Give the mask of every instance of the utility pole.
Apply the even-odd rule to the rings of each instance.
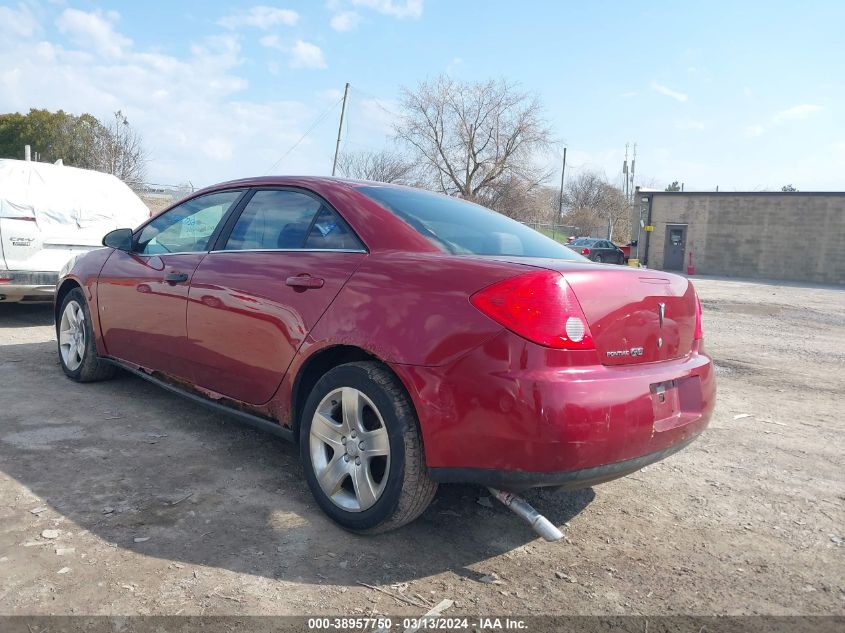
[[[630,199],[629,192],[629,182],[628,159],[628,153],[629,143],[626,142],[625,147],[625,158],[623,164],[623,170],[622,170],[624,181],[624,193],[626,200]]]
[[[635,168],[636,156],[637,144],[636,141],[633,145],[633,154],[631,163],[630,176],[630,182],[631,201],[633,204],[633,201],[635,194],[634,186],[635,182]]]
[[[559,208],[558,223],[561,223],[562,219],[563,207],[563,199],[565,171],[566,165],[567,148],[564,147],[562,163],[561,182],[560,187],[559,204]]]
[[[336,168],[338,159],[342,131],[346,107],[348,92],[350,85],[347,81],[345,85],[341,112],[336,147],[331,175],[334,177],[336,172]]]

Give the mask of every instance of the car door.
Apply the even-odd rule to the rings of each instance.
[[[599,242],[600,249],[599,251],[602,256],[603,261],[607,263],[612,263],[616,262],[618,256],[617,255],[614,248],[610,242],[606,241]]]
[[[286,188],[254,190],[238,215],[230,219],[214,250],[206,256],[195,271],[190,288],[187,317],[188,349],[198,385],[233,399],[251,404],[262,404],[271,399],[302,342],[365,256],[367,250],[339,214],[320,198],[308,191]]]
[[[222,220],[243,194],[245,190],[231,190],[204,195],[187,201],[157,216],[136,232],[130,252],[115,250],[109,257],[100,274],[97,289],[103,339],[109,355],[130,363],[185,379],[193,379],[185,356],[187,337],[186,322],[187,298],[191,278],[198,264],[206,254],[212,238],[223,226]]]

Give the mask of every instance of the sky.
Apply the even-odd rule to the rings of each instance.
[[[567,178],[589,169],[619,184],[626,143],[637,144],[637,184],[660,188],[677,179],[688,190],[776,190],[789,183],[801,190],[845,190],[845,2],[625,2],[462,0],[167,1],[113,2],[82,0],[0,0],[0,113],[44,108],[107,118],[120,109],[142,136],[149,153],[148,180],[153,183],[206,185],[238,177],[268,174],[330,174],[344,84],[351,83],[342,149],[348,151],[389,149],[401,89],[444,73],[466,82],[503,78],[540,97],[557,142],[553,152],[537,159],[557,171],[563,147],[567,147]]]

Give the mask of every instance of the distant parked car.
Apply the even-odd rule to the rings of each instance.
[[[149,218],[149,209],[129,187],[113,175],[74,167],[31,161],[0,159],[0,303],[40,301],[52,301],[57,281],[64,267],[69,269],[74,258],[102,246],[103,236],[115,228],[138,225]]]
[[[624,264],[626,259],[624,252],[611,241],[597,238],[579,238],[565,245],[571,249],[595,262],[602,263],[607,263]]]

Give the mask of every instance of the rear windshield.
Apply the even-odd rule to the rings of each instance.
[[[492,210],[460,199],[414,189],[392,187],[364,186],[357,189],[394,213],[427,238],[436,246],[445,252],[460,255],[500,255],[550,258],[583,261],[583,257],[548,237],[520,223]]]

